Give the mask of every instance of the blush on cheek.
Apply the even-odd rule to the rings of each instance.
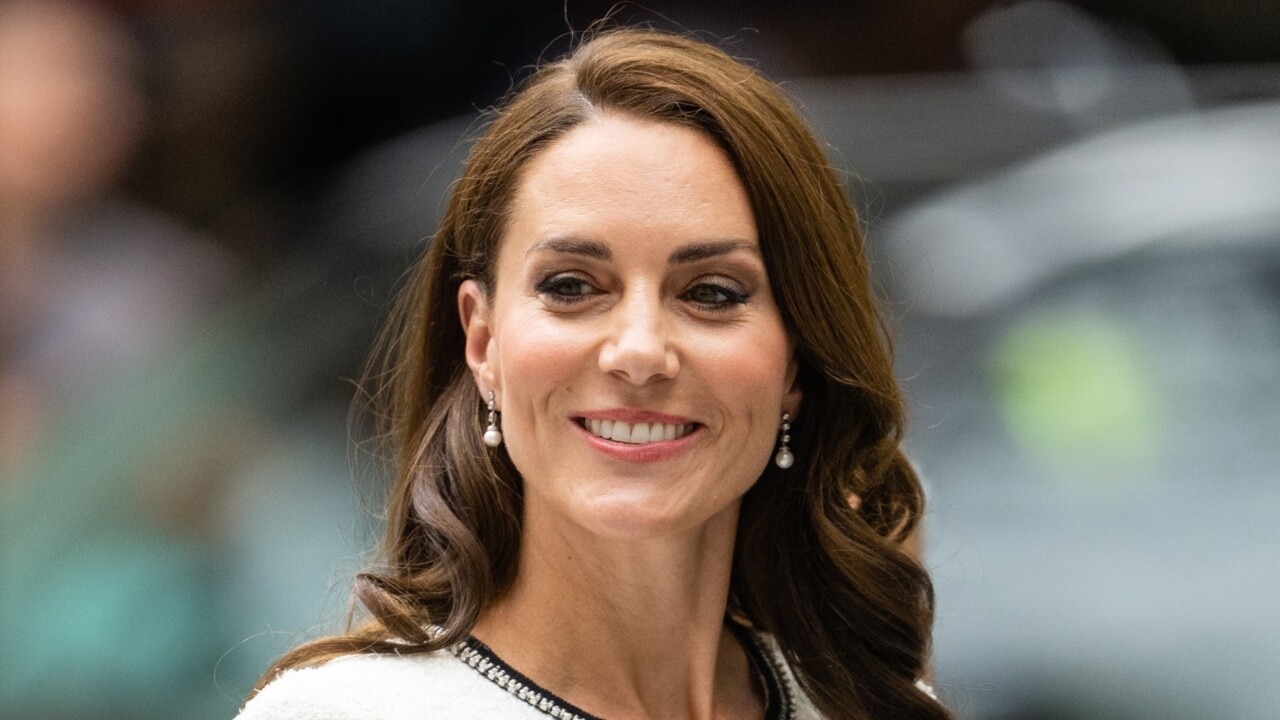
[[[508,314],[501,328],[500,342],[496,343],[497,355],[496,367],[503,392],[502,430],[507,451],[517,469],[526,477],[546,472],[562,449],[564,429],[560,424],[569,422],[564,415],[555,411],[562,408],[562,401],[577,385],[577,374],[584,371],[582,338],[552,322]]]

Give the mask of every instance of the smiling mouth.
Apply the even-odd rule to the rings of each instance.
[[[603,439],[624,443],[642,445],[678,439],[693,431],[695,423],[673,424],[657,422],[651,423],[637,423],[589,418],[577,418],[578,424],[592,434]]]

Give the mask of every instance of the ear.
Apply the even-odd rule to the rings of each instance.
[[[482,397],[487,397],[489,390],[501,395],[501,389],[497,385],[497,357],[492,329],[492,313],[487,294],[479,283],[473,279],[467,279],[460,285],[458,293],[458,307],[461,323],[466,337],[465,348],[465,357]]]
[[[785,385],[787,389],[782,398],[782,411],[790,414],[792,418],[798,417],[803,393],[798,377],[799,364],[793,340],[790,359],[785,373]]]

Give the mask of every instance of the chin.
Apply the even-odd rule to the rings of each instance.
[[[645,491],[622,492],[614,491],[592,498],[579,500],[575,512],[579,524],[593,534],[601,537],[622,540],[639,540],[652,539],[695,531],[708,525],[714,519],[731,511],[736,521],[737,500],[727,507],[713,508],[692,508],[679,500]]]

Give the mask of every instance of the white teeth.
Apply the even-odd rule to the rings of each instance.
[[[614,421],[612,432],[608,437],[616,441],[625,442],[629,442],[631,434],[631,426],[627,423],[619,421]]]
[[[656,442],[673,440],[682,437],[692,430],[691,424],[641,423],[628,423],[619,421],[592,419],[586,419],[584,425],[593,435],[614,441],[632,444],[646,444]]]
[[[643,423],[637,423],[633,428],[628,441],[634,444],[648,443],[650,438],[650,428],[649,424]],[[659,428],[659,436],[661,431]]]

